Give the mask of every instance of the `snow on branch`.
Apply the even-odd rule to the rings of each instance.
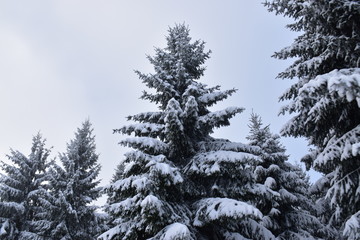
[[[116,130],[117,132],[121,132],[121,133],[130,135],[130,134],[134,133],[136,137],[137,136],[156,136],[160,134],[163,130],[164,129],[164,125],[152,123],[140,123],[136,124],[132,124],[128,125]]]
[[[140,205],[142,209],[140,214],[144,214],[144,211],[149,211],[158,213],[160,216],[164,214],[164,212],[163,208],[164,202],[155,196],[150,194],[151,195],[146,196],[141,202]]]
[[[131,188],[135,188],[137,192],[143,191],[148,188],[148,185],[151,184],[151,180],[149,178],[148,180],[147,174],[142,174],[144,175],[136,176],[129,176],[128,178],[120,179],[115,182],[106,188],[108,189],[111,188],[112,190],[119,191],[126,191],[130,189]]]
[[[360,109],[360,68],[350,68],[348,69],[334,70],[326,74],[320,75],[315,78],[304,85],[299,91],[299,95],[298,100],[303,101],[310,95],[314,94],[316,92],[322,91],[326,89],[331,96],[332,96],[331,100],[336,99],[336,94],[341,98],[345,98],[349,102],[356,100]]]
[[[162,230],[155,236],[153,238],[147,239],[150,240],[195,240],[192,235],[188,227],[185,225],[181,223],[175,222],[177,223],[173,223],[167,226]]]
[[[261,219],[263,216],[261,212],[256,208],[244,202],[228,198],[205,198],[195,203],[196,211],[194,220],[193,225],[199,227],[204,226],[209,223],[213,221],[221,221],[229,218],[234,220],[238,220],[246,218],[250,218]]]
[[[161,175],[170,177],[172,185],[173,184],[177,184],[183,182],[183,179],[180,172],[179,173],[179,169],[176,167],[171,166],[169,163],[156,161],[152,160],[145,166],[151,168],[151,172],[155,171],[156,173],[160,173]]]
[[[345,161],[351,158],[359,155],[360,151],[359,147],[360,129],[360,125],[359,125],[339,138],[335,136],[331,139],[329,141],[327,145],[323,151],[318,155],[314,162],[314,167],[322,167],[325,165],[333,165],[337,161]]]
[[[156,154],[157,153],[163,153],[167,151],[168,147],[168,145],[157,139],[149,137],[136,137],[132,138],[127,138],[119,143],[125,146],[130,147],[141,150],[147,152]]]
[[[128,115],[127,120],[131,120],[143,123],[158,123],[160,120],[164,118],[164,113],[162,112],[144,112],[135,115],[129,116]]]
[[[203,141],[198,144],[200,150],[204,152],[213,151],[223,150],[225,151],[246,152],[257,154],[260,154],[260,147],[256,146],[252,146],[247,144],[232,142],[226,139],[214,139],[214,141]]]
[[[353,215],[346,221],[344,230],[343,231],[343,235],[348,238],[347,239],[351,240],[360,239],[360,230],[359,232],[360,226],[360,211],[359,211]]]
[[[19,215],[24,213],[25,212],[25,208],[23,204],[22,203],[12,202],[0,202],[0,210],[3,211],[7,211],[13,215]]]
[[[221,91],[208,93],[203,95],[199,97],[199,101],[207,106],[211,106],[218,102],[223,100],[230,96],[238,90],[234,89],[230,89],[232,90]]]
[[[133,151],[125,154],[127,160],[123,161],[124,167],[123,171],[124,177],[118,180],[106,187],[106,189],[125,191],[132,189],[136,189],[136,191],[142,191],[147,188],[151,185],[155,183],[157,178],[160,176],[167,180],[164,184],[168,186],[178,184],[184,181],[178,168],[173,165],[170,161],[168,161],[164,155],[160,155],[154,156],[137,151]],[[141,173],[139,172],[132,172],[137,169],[140,169]]]
[[[194,157],[194,159],[187,167],[187,171],[195,173],[200,173],[198,174],[204,173],[207,175],[211,175],[217,172],[221,172],[221,165],[225,163],[236,163],[236,166],[244,169],[251,166],[250,162],[257,161],[262,161],[259,157],[251,154],[242,152],[224,151],[213,151],[206,153],[201,153]]]
[[[199,122],[204,125],[212,128],[214,127],[218,127],[225,126],[229,125],[229,119],[238,113],[241,113],[244,109],[245,108],[233,107],[229,107],[223,110],[211,112],[203,116],[199,117]]]

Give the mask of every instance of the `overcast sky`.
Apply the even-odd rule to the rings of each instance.
[[[291,63],[270,58],[273,52],[290,44],[296,35],[284,27],[290,20],[267,12],[259,0],[240,1],[190,0],[177,1],[169,0],[133,0],[129,1],[113,0],[100,1],[78,0],[34,1],[0,1],[0,110],[0,159],[5,160],[10,148],[29,154],[32,136],[40,131],[47,140],[47,147],[53,146],[52,157],[65,150],[67,142],[73,137],[76,130],[85,119],[89,118],[95,129],[97,148],[102,166],[101,177],[104,185],[108,183],[117,165],[127,150],[117,144],[123,136],[112,134],[112,129],[119,128],[127,123],[125,117],[139,112],[155,110],[155,106],[139,99],[141,92],[145,87],[134,73],[135,69],[147,73],[152,72],[152,68],[145,55],[154,55],[154,47],[165,47],[165,38],[168,28],[177,23],[186,23],[190,27],[193,40],[201,39],[205,41],[207,49],[212,49],[211,58],[206,62],[207,70],[201,81],[211,86],[220,84],[223,90],[235,87],[239,90],[233,97],[215,106],[214,110],[234,105],[244,107],[246,111],[234,118],[231,126],[216,131],[214,136],[244,142],[248,131],[247,124],[252,110],[261,115],[265,124],[271,124],[272,132],[278,132],[290,116],[278,117],[278,113],[282,103],[278,103],[278,97],[290,84],[292,80],[275,79],[277,74]],[[308,148],[303,140],[283,138],[292,162],[298,161]]]

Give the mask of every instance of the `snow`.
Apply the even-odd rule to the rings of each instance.
[[[356,240],[360,239],[360,211],[357,212],[357,213],[353,215],[346,221],[344,230],[343,231],[343,235],[349,240]]]
[[[10,228],[9,220],[6,220],[1,226],[0,232],[0,236],[3,236],[9,233],[6,232],[8,231],[6,230]]]
[[[221,171],[221,165],[225,163],[236,163],[238,167],[244,169],[251,166],[249,162],[260,162],[261,160],[260,158],[252,154],[242,152],[224,151],[214,151],[206,153],[201,153],[195,156],[190,164],[187,168],[187,171],[198,173],[204,173],[207,175],[211,175],[214,173]]]
[[[276,187],[277,184],[275,179],[271,177],[267,177],[264,183],[265,186],[270,188],[271,189],[277,188]]]
[[[349,159],[350,155],[356,156],[358,150],[360,145],[358,141],[358,137],[356,137],[360,135],[360,125],[349,131],[339,138],[334,137],[328,141],[328,143],[324,150],[320,153],[314,161],[314,166],[320,166],[333,163],[333,162],[338,160],[343,161]]]
[[[138,149],[152,151],[159,153],[166,152],[168,148],[168,145],[154,138],[148,137],[136,137],[132,138],[127,138],[119,143],[125,146],[132,147]]]
[[[173,98],[169,100],[169,101],[166,108],[166,115],[164,120],[165,122],[165,134],[169,136],[173,135],[175,131],[175,134],[179,134],[180,131],[181,133],[184,129],[182,122],[183,112],[180,106],[179,102]]]
[[[160,174],[166,176],[170,181],[171,179],[171,184],[177,184],[183,182],[183,179],[180,172],[178,168],[174,166],[171,162],[167,160],[165,156],[161,154],[156,156],[146,154],[140,151],[132,151],[125,154],[126,158],[132,161],[125,163],[124,173],[128,173],[135,165],[138,165],[139,160],[145,161],[145,167],[150,169],[148,174],[141,175],[145,177],[151,178],[152,174]],[[123,185],[128,187],[130,183],[129,181],[134,181],[131,179],[118,181],[113,184],[114,189],[119,189],[119,187]]]
[[[140,122],[158,123],[160,119],[161,119],[165,116],[163,116],[163,112],[144,112],[142,113],[141,113],[131,116],[128,117],[128,120],[132,120]]]
[[[139,151],[131,151],[124,154],[126,158],[126,159],[137,160],[141,160],[147,162],[151,162],[149,161],[155,160],[161,162],[165,161],[166,157],[164,155],[160,154],[155,156],[153,155],[147,154],[143,152]],[[128,162],[130,163],[125,163],[128,164],[135,164],[135,162]]]
[[[151,170],[154,171],[161,173],[163,175],[170,176],[172,181],[172,184],[177,184],[183,182],[183,179],[180,172],[179,172],[178,168],[175,167],[171,167],[169,164],[164,162],[160,162],[152,160],[153,161],[149,161],[149,163],[145,166],[147,167],[151,167]]]
[[[160,124],[150,123],[139,123],[135,124],[131,124],[123,127],[124,128],[118,129],[122,132],[129,135],[134,132],[136,136],[150,135],[157,134],[163,130],[164,129],[164,125]]]
[[[111,205],[107,207],[107,210],[112,213],[118,214],[119,212],[126,211],[131,211],[134,207],[139,197],[138,195],[134,196],[135,197],[125,199],[117,203],[111,204]]]
[[[191,233],[187,226],[181,223],[175,222],[177,223],[173,223],[165,227],[165,229],[160,232],[161,234],[160,236],[156,236],[153,238],[148,239],[150,240],[156,240],[154,239],[161,240],[191,240],[195,238],[192,238]]]
[[[225,240],[251,240],[251,239],[243,237],[241,234],[237,233],[230,232],[226,232],[224,235]]]
[[[205,125],[213,126],[218,127],[219,127],[225,124],[222,123],[227,120],[231,117],[238,113],[242,112],[244,109],[245,108],[233,107],[227,107],[226,109],[217,111],[211,112],[203,116],[200,116],[199,118],[199,122]]]
[[[121,179],[118,180],[106,188],[110,188],[116,191],[125,191],[129,189],[131,187],[135,188],[138,191],[144,190],[146,187],[150,182],[146,174],[143,175],[137,176],[131,176],[127,178]]]
[[[211,106],[217,102],[225,99],[231,95],[233,95],[231,94],[237,91],[234,89],[230,89],[232,90],[223,91],[219,91],[207,93],[204,94],[199,97],[199,102],[204,104],[207,106]]]
[[[4,209],[11,212],[15,214],[19,214],[20,215],[24,213],[25,212],[25,208],[23,203],[11,202],[7,202],[3,201],[5,202],[0,202],[1,209]]]
[[[283,199],[285,199],[289,202],[296,202],[298,200],[297,197],[285,189],[283,188],[278,191]]]
[[[206,198],[199,201],[195,204],[197,209],[195,215],[193,225],[199,227],[203,226],[212,221],[219,220],[223,218],[241,219],[245,217],[255,218],[259,219],[263,217],[260,211],[256,208],[251,205],[244,202],[228,198]]]
[[[252,154],[242,152],[226,151],[221,150],[219,151],[213,151],[206,153],[201,153],[193,158],[198,159],[202,161],[213,162],[221,163],[222,162],[229,162],[236,163],[234,162],[243,163],[248,163],[250,159],[253,161],[261,162],[261,160],[259,157]]]
[[[249,146],[251,145],[235,142],[230,142],[229,140],[223,139],[215,139],[212,141],[203,141],[198,144],[200,149],[200,151],[205,152],[223,150],[227,151],[242,152],[256,153],[260,154],[260,148],[257,146]]]
[[[124,232],[124,230],[126,231],[123,226],[124,225],[119,225],[117,226],[116,226],[105,232],[98,237],[99,240],[109,240],[113,238],[113,236],[115,236],[123,232]]]
[[[360,151],[360,142],[358,143],[352,144],[351,148],[352,147],[351,151],[353,156],[355,157],[355,156],[359,155]]]
[[[163,204],[161,200],[160,200],[155,196],[150,194],[150,195],[147,196],[141,201],[140,206],[142,207],[142,211],[141,212],[151,209],[151,212],[154,212],[154,210],[161,215],[163,214],[163,209],[162,211],[163,205]]]
[[[194,126],[192,127],[197,128],[198,126],[197,127],[198,109],[198,105],[196,101],[195,97],[191,96],[189,96],[187,101],[185,105],[184,111],[184,115],[189,119],[189,118],[194,120],[196,121]]]
[[[309,97],[314,92],[318,91],[324,87],[326,87],[327,90],[336,100],[335,93],[341,98],[345,99],[349,102],[356,100],[360,108],[360,68],[350,68],[348,69],[334,70],[326,74],[320,75],[306,83],[299,89],[299,93],[298,100],[302,101]],[[331,99],[327,99],[330,101]]]
[[[170,180],[168,184],[177,184],[183,182],[183,179],[177,167],[172,167],[167,163],[159,162],[157,157],[156,160],[150,160],[145,166],[150,168],[149,173],[145,173],[140,175],[132,175],[126,178],[120,179],[116,181],[112,184],[107,186],[106,189],[111,189],[117,191],[125,191],[131,188],[135,188],[138,192],[146,189],[153,181],[152,173],[160,174],[167,176],[168,180]],[[134,164],[129,164],[132,166]]]
[[[133,161],[126,163],[123,172],[124,170],[124,174],[127,174],[130,170],[131,172],[131,169],[137,164]]]
[[[20,196],[24,193],[21,190],[14,188],[8,185],[6,185],[2,183],[0,185],[0,189],[1,191],[5,191],[12,195],[13,196]],[[13,178],[6,177],[5,179],[5,177],[2,179],[4,183],[6,178],[6,182],[7,184],[9,183],[13,183],[16,181],[16,178],[14,182],[13,180],[12,182]],[[17,184],[14,186],[19,185],[21,184]]]
[[[137,192],[144,190],[149,183],[149,178],[148,180],[147,176],[142,176],[144,177],[137,178],[132,181],[131,186],[135,188]]]

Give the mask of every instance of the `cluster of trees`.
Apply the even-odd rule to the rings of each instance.
[[[323,178],[311,185],[301,168],[288,162],[286,151],[279,141],[280,136],[271,132],[268,126],[264,126],[259,116],[252,113],[249,125],[250,130],[246,144],[212,137],[213,129],[231,124],[229,120],[244,109],[232,106],[219,111],[211,111],[210,107],[232,95],[236,89],[222,91],[219,86],[210,87],[198,81],[204,74],[204,64],[210,56],[203,41],[192,41],[186,25],[178,25],[169,29],[166,48],[156,49],[155,56],[148,57],[155,70],[152,74],[136,73],[151,92],[144,91],[141,98],[156,104],[159,110],[155,112],[145,112],[130,116],[128,120],[134,122],[113,131],[129,136],[120,143],[132,149],[119,164],[109,185],[101,189],[96,178],[100,170],[90,123],[86,121],[69,144],[67,152],[59,156],[62,166],[48,160],[49,151],[39,135],[35,137],[29,158],[13,150],[8,157],[12,164],[2,163],[3,174],[0,183],[0,239],[43,239],[156,240],[277,239],[360,239],[360,110],[360,2],[344,0],[272,0],[264,3],[268,10],[295,19],[294,23],[287,26],[292,30],[302,33],[291,46],[275,53],[275,57],[281,59],[296,58],[295,62],[278,76],[297,80],[281,97],[286,103],[281,112],[293,114],[292,118],[283,128],[281,135],[307,138],[312,147],[311,152],[302,159],[308,167],[323,173]],[[108,195],[107,203],[104,207],[105,215],[98,214],[90,203],[98,198],[102,192]]]
[[[73,140],[68,143],[66,152],[59,155],[61,166],[53,160],[49,160],[50,149],[45,147],[45,141],[39,133],[33,138],[31,153],[27,156],[18,151],[11,150],[7,162],[1,161],[0,198],[0,239],[13,240],[33,240],[56,239],[67,240],[94,239],[96,235],[107,229],[104,216],[96,212],[97,208],[89,204],[99,198],[102,190],[97,179],[100,169],[98,162],[98,155],[95,151],[96,147],[91,125],[89,121],[85,121],[77,131]]]

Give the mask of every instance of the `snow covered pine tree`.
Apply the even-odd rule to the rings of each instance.
[[[325,174],[324,178],[318,182],[318,192],[323,186],[326,192],[322,194],[328,199],[333,210],[327,222],[338,229],[345,239],[360,239],[360,105],[360,1],[348,0],[272,0],[265,3],[269,10],[295,19],[295,23],[289,25],[290,29],[301,33],[290,47],[285,48],[279,52],[275,53],[275,57],[281,59],[296,57],[295,62],[278,76],[282,78],[300,78],[282,95],[281,100],[291,100],[283,109],[283,113],[295,114],[293,118],[284,127],[282,133],[288,136],[302,136],[307,138],[310,144],[314,146],[314,150],[303,159],[307,165]]]
[[[97,186],[101,180],[96,180],[101,167],[98,163],[98,155],[96,151],[95,139],[91,123],[88,120],[83,123],[81,128],[78,128],[74,139],[68,144],[66,153],[60,154],[60,158],[63,168],[57,165],[53,165],[52,173],[53,175],[51,182],[55,199],[53,217],[53,228],[51,234],[51,240],[58,240],[63,239],[70,240],[94,240],[102,231],[106,230],[101,218],[96,212],[97,207],[89,204],[98,199],[101,195],[101,188]]]
[[[148,59],[154,66],[155,74],[144,74],[137,72],[141,80],[150,88],[156,90],[152,93],[144,92],[141,98],[157,104],[160,111],[140,113],[127,118],[136,122],[114,131],[132,136],[120,142],[123,146],[133,147],[133,151],[127,153],[124,160],[120,163],[110,185],[105,188],[109,198],[106,210],[112,218],[112,228],[102,234],[98,239],[126,240],[161,239],[165,240],[218,239],[275,239],[271,233],[260,224],[262,213],[252,205],[255,198],[267,191],[265,186],[255,183],[253,172],[254,165],[261,160],[254,155],[258,148],[221,139],[215,139],[210,136],[214,128],[229,125],[229,119],[244,109],[236,107],[230,107],[219,111],[211,112],[208,108],[231,95],[235,90],[220,91],[218,86],[210,88],[198,81],[204,73],[203,63],[209,58],[210,51],[204,52],[204,41],[191,42],[188,28],[184,25],[177,25],[169,30],[166,49],[156,49],[156,55]]]
[[[261,152],[260,156],[263,161],[256,167],[255,174],[257,182],[261,183],[270,188],[273,192],[264,196],[264,200],[258,202],[256,206],[260,209],[265,216],[263,220],[264,225],[279,239],[295,240],[310,239],[337,239],[334,232],[327,228],[315,217],[316,210],[308,194],[308,189],[310,185],[306,176],[300,167],[294,165],[287,161],[288,157],[285,153],[285,149],[281,144],[279,140],[280,136],[271,133],[268,125],[263,127],[261,118],[256,114],[252,113],[249,126],[251,132],[247,138],[252,146],[259,146]]]
[[[18,151],[11,150],[11,155],[7,155],[11,163],[0,162],[2,171],[0,182],[0,239],[13,240],[35,240],[52,239],[45,237],[49,231],[51,221],[47,221],[47,209],[49,205],[49,196],[47,190],[47,186],[46,182],[49,178],[47,170],[50,164],[47,159],[50,151],[44,147],[45,143],[40,134],[34,136],[30,155],[27,157]]]

